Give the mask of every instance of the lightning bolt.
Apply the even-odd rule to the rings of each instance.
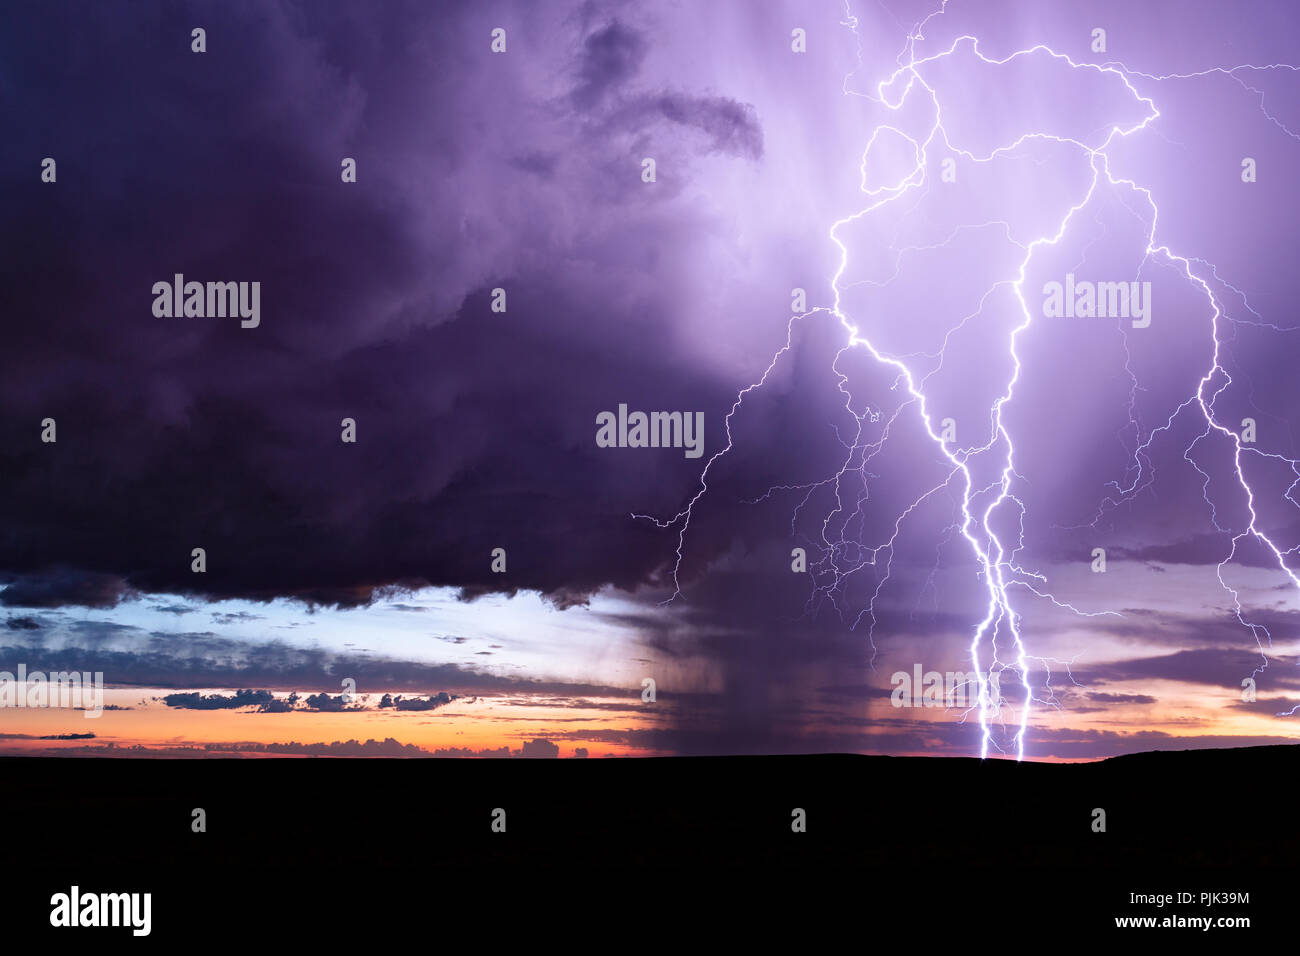
[[[1237,620],[1253,634],[1267,667],[1267,627],[1247,621],[1239,593],[1222,577],[1243,539],[1253,538],[1268,548],[1289,580],[1300,590],[1300,578],[1286,564],[1286,552],[1260,528],[1253,488],[1243,469],[1242,456],[1256,455],[1286,464],[1297,476],[1284,497],[1300,507],[1292,494],[1300,483],[1300,461],[1250,447],[1216,414],[1216,401],[1234,381],[1222,363],[1221,321],[1230,321],[1204,273],[1239,297],[1256,324],[1280,332],[1296,331],[1263,322],[1242,291],[1222,280],[1213,264],[1177,254],[1156,239],[1159,210],[1151,189],[1112,173],[1109,150],[1114,143],[1149,129],[1161,114],[1152,98],[1139,92],[1135,81],[1163,82],[1222,73],[1256,95],[1260,111],[1289,137],[1300,138],[1265,109],[1265,95],[1238,74],[1298,68],[1289,65],[1241,66],[1161,76],[1134,71],[1117,62],[1086,64],[1038,43],[999,59],[986,56],[976,36],[960,35],[943,52],[917,56],[927,25],[947,11],[948,0],[912,27],[896,60],[897,68],[868,94],[849,88],[863,61],[859,21],[846,0],[843,24],[856,38],[858,67],[844,79],[843,94],[865,98],[895,114],[914,96],[928,99],[933,118],[924,136],[916,139],[897,126],[883,123],[872,129],[861,158],[861,191],[868,204],[829,226],[828,239],[840,252],[840,262],[830,281],[833,304],[790,317],[784,342],[758,380],[740,390],[724,421],[726,444],[705,462],[695,494],[679,512],[666,520],[636,513],[631,516],[678,532],[669,604],[683,596],[680,575],[691,518],[709,490],[710,471],[735,447],[731,424],[750,393],[762,388],[793,344],[796,325],[816,315],[827,315],[841,326],[846,340],[829,365],[846,412],[856,424],[851,440],[838,436],[846,453],[836,473],[807,484],[773,486],[753,503],[787,492],[804,492],[792,516],[791,529],[818,489],[834,489],[835,505],[821,522],[820,557],[809,566],[814,585],[805,612],[810,614],[824,600],[843,615],[838,596],[847,580],[868,567],[879,573],[869,601],[849,626],[855,630],[865,621],[875,667],[875,604],[891,575],[894,549],[908,518],[930,499],[958,490],[957,515],[943,534],[961,534],[975,560],[987,600],[982,619],[973,625],[969,653],[979,684],[977,710],[981,732],[980,758],[992,752],[1022,760],[1032,704],[1059,707],[1052,685],[1053,663],[1068,671],[1072,662],[1032,655],[1027,648],[1014,595],[1019,591],[1082,617],[1122,616],[1117,610],[1083,610],[1054,596],[1043,573],[1023,567],[1025,505],[1015,489],[1025,479],[1016,471],[1014,438],[1003,420],[1003,409],[1014,400],[1022,369],[1016,342],[1034,320],[1023,289],[1035,253],[1060,243],[1102,184],[1140,196],[1150,215],[1139,274],[1152,260],[1176,269],[1209,305],[1213,358],[1190,396],[1133,448],[1129,483],[1111,482],[1114,493],[1099,505],[1093,527],[1107,510],[1132,500],[1154,482],[1150,448],[1183,414],[1198,411],[1205,428],[1185,450],[1183,458],[1204,478],[1203,495],[1216,530],[1232,535],[1228,552],[1216,569],[1219,582],[1232,599]],[[895,356],[876,344],[843,305],[850,251],[841,236],[844,228],[910,196],[922,195],[929,184],[929,156],[936,143],[972,163],[987,164],[1033,141],[1057,143],[1079,152],[1091,171],[1088,184],[1051,232],[1022,243],[1003,220],[960,227],[937,246],[901,248],[889,282],[899,275],[904,254],[949,245],[963,229],[996,229],[1022,253],[1017,269],[988,288],[976,309],[947,331],[938,352]],[[1117,78],[1144,115],[1131,124],[1111,124],[1099,146],[1046,132],[1029,132],[982,155],[953,143],[945,127],[938,92],[924,77],[930,67],[962,51],[995,68],[1027,57],[1047,57],[1071,69]],[[926,383],[943,367],[949,342],[1000,288],[1012,291],[1021,313],[1005,344],[1012,371],[990,408],[988,439],[981,444],[961,446],[936,427]],[[858,494],[850,512],[844,497],[850,475],[866,487],[869,467],[904,412],[914,414],[946,464],[946,475],[900,511],[885,538],[872,545],[847,537],[848,529],[862,522],[865,494]],[[1219,524],[1217,507],[1209,492],[1210,478],[1193,457],[1198,445],[1217,434],[1232,444],[1231,458],[1249,517],[1245,530],[1230,531]],[[892,389],[907,394],[891,415],[856,401],[840,361],[861,350],[894,376]],[[869,187],[866,166],[873,147],[885,132],[901,138],[911,149],[915,164],[893,185]],[[1016,676],[1021,696],[1011,748],[1003,748],[993,734],[1004,703],[998,678],[1009,670]],[[1138,381],[1131,368],[1127,337],[1121,329],[1129,387],[1129,429],[1142,438],[1136,410]],[[1013,542],[995,532],[999,514],[1013,508],[1019,532]],[[986,455],[996,460],[994,480],[980,484],[972,465]],[[1031,661],[1045,672],[1044,697],[1037,696],[1030,682]],[[918,358],[938,360],[926,374],[910,362]],[[867,441],[866,426],[882,423],[878,438]]]

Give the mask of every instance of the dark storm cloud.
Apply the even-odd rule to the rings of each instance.
[[[41,319],[8,323],[0,367],[0,571],[9,575],[0,603],[11,607],[116,606],[135,591],[352,605],[429,583],[463,588],[465,596],[537,588],[567,606],[606,583],[635,588],[664,560],[665,536],[627,517],[633,503],[677,507],[699,469],[676,455],[609,455],[594,446],[594,413],[628,400],[650,407],[721,409],[735,384],[701,372],[662,332],[680,316],[681,229],[662,215],[674,192],[640,189],[638,143],[662,140],[679,182],[699,153],[758,159],[763,135],[751,107],[712,93],[637,84],[650,35],[616,20],[564,24],[575,58],[540,76],[541,60],[491,58],[486,21],[476,6],[404,3],[375,18],[346,7],[202,9],[209,52],[189,52],[193,12],[179,4],[150,17],[122,7],[9,8],[0,44],[5,69],[6,143],[0,173],[8,223],[3,243],[9,315]],[[261,281],[263,322],[254,330],[223,319],[154,318],[151,285],[181,272],[192,279]],[[56,185],[31,173],[51,153],[59,161]],[[489,553],[507,546],[509,577],[490,573]],[[358,158],[358,183],[339,182],[342,156]],[[508,288],[508,314],[490,312],[490,290]],[[58,443],[38,441],[43,417],[57,419]],[[343,417],[358,421],[357,444],[339,441]],[[191,573],[192,548],[206,548],[207,573]],[[568,236],[555,224],[580,214],[584,232]],[[717,441],[720,419],[709,414],[710,444]],[[696,137],[681,151],[669,133]]]
[[[125,579],[116,575],[62,568],[45,572],[19,575],[10,579],[0,594],[0,606],[52,608],[69,605],[99,608],[114,608],[122,601],[137,596]]]

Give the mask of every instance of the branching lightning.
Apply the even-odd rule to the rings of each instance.
[[[1238,620],[1255,639],[1266,667],[1271,638],[1265,626],[1249,622],[1239,594],[1222,575],[1247,537],[1263,544],[1298,590],[1300,579],[1285,560],[1300,548],[1285,550],[1260,527],[1255,492],[1243,468],[1243,456],[1256,455],[1285,464],[1297,477],[1284,496],[1299,508],[1294,492],[1300,484],[1300,461],[1252,447],[1222,421],[1215,402],[1234,381],[1222,362],[1221,323],[1239,321],[1282,332],[1298,331],[1265,323],[1240,290],[1221,279],[1213,263],[1180,255],[1156,240],[1159,209],[1150,188],[1111,172],[1111,144],[1147,130],[1161,115],[1156,103],[1134,85],[1223,74],[1258,96],[1258,109],[1289,137],[1300,138],[1266,110],[1264,93],[1246,83],[1241,74],[1299,68],[1287,65],[1242,66],[1160,76],[1134,71],[1117,62],[1080,63],[1039,43],[998,60],[985,55],[976,36],[962,35],[941,52],[917,56],[927,25],[946,11],[949,0],[941,0],[940,7],[912,28],[897,59],[897,68],[868,94],[849,89],[856,70],[844,79],[843,94],[864,97],[889,111],[898,112],[913,95],[928,99],[933,118],[924,136],[916,139],[895,125],[881,124],[872,129],[861,159],[863,208],[832,224],[827,235],[841,256],[830,282],[833,303],[790,318],[786,339],[758,380],[740,390],[725,419],[726,444],[705,462],[695,495],[670,519],[633,515],[678,531],[670,603],[682,595],[680,575],[687,537],[695,510],[709,490],[710,470],[733,449],[732,421],[750,393],[764,386],[783,356],[793,348],[795,325],[817,314],[832,317],[842,327],[846,340],[829,365],[845,409],[856,424],[852,437],[839,435],[845,454],[836,473],[814,483],[773,486],[757,502],[779,493],[802,492],[790,528],[818,489],[834,489],[835,505],[822,521],[808,612],[824,599],[843,616],[839,601],[844,583],[864,568],[875,568],[878,576],[868,604],[851,620],[851,630],[864,623],[875,662],[875,603],[890,578],[894,549],[909,517],[926,502],[942,495],[959,494],[954,520],[944,531],[945,538],[960,533],[975,559],[988,604],[974,627],[968,653],[980,681],[977,712],[981,730],[980,757],[996,753],[1023,759],[1031,705],[1057,706],[1051,668],[1055,663],[1068,674],[1070,662],[1030,654],[1016,600],[1043,600],[1081,617],[1120,616],[1116,610],[1082,610],[1049,591],[1045,574],[1023,566],[1025,505],[1019,494],[1015,442],[1002,413],[1014,399],[1022,368],[1016,342],[1034,320],[1023,288],[1035,253],[1060,243],[1102,184],[1137,195],[1147,210],[1146,244],[1139,272],[1151,261],[1174,268],[1209,305],[1212,358],[1191,395],[1143,439],[1136,411],[1137,379],[1130,366],[1127,338],[1123,344],[1130,391],[1128,427],[1136,437],[1126,482],[1110,482],[1114,493],[1101,502],[1092,525],[1108,510],[1133,499],[1154,481],[1150,448],[1183,414],[1198,414],[1205,427],[1182,454],[1203,479],[1202,493],[1215,528],[1232,538],[1216,573]],[[1091,170],[1088,185],[1066,211],[1053,231],[1026,242],[1015,239],[1010,224],[998,221],[960,227],[939,246],[948,245],[960,230],[997,228],[1021,253],[1018,269],[989,287],[976,310],[949,327],[937,354],[893,355],[877,345],[843,305],[850,252],[842,236],[845,227],[928,186],[931,148],[938,145],[972,163],[988,164],[1032,141],[1052,142],[1079,151]],[[953,142],[945,128],[938,94],[925,75],[930,66],[961,52],[997,68],[1024,57],[1049,57],[1069,69],[1117,77],[1143,114],[1139,121],[1111,124],[1099,146],[1046,132],[1029,132],[982,155]],[[1012,290],[1021,313],[1005,344],[1012,370],[989,410],[989,438],[981,444],[963,446],[943,436],[934,419],[926,383],[942,368],[951,337],[983,309],[986,299],[1000,289]],[[850,527],[860,527],[866,495],[844,500],[845,481],[851,473],[866,483],[868,466],[889,440],[891,430],[904,414],[915,415],[945,462],[945,476],[899,512],[885,538],[871,545],[848,537]],[[1236,532],[1220,525],[1218,508],[1209,491],[1210,477],[1195,458],[1199,447],[1216,434],[1231,443],[1231,459],[1250,520]],[[859,413],[841,359],[860,349],[894,376],[893,387],[907,394],[891,415],[870,406]],[[884,132],[903,138],[911,148],[915,164],[894,185],[871,188],[867,181],[867,158]],[[1021,698],[1012,747],[1003,749],[992,731],[1006,701],[993,678],[1009,671],[1016,676]],[[1210,281],[1236,294],[1253,319],[1228,319]],[[995,460],[997,479],[980,485],[971,464],[983,455]],[[996,517],[1011,508],[1019,530],[1013,542],[998,535]],[[846,3],[844,24],[858,40],[858,64],[863,68],[858,19]],[[1030,683],[1031,667],[1046,674],[1040,697]],[[925,375],[910,361],[921,356],[939,363]],[[880,424],[878,437],[867,440],[866,426]],[[899,274],[904,248],[889,284]]]

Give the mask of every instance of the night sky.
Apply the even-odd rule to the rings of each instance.
[[[583,755],[825,752],[980,754],[981,708],[894,707],[894,674],[996,668],[1004,701],[985,710],[988,753],[1073,761],[1136,751],[1291,741],[1300,727],[1300,617],[1299,312],[1292,298],[1300,127],[1299,13],[1280,3],[903,3],[112,3],[9,4],[0,14],[0,191],[4,208],[0,420],[0,669],[103,671],[110,709],[94,721],[67,710],[0,710],[5,752],[291,753],[338,741],[336,752],[438,753]],[[598,447],[596,416],[619,409],[704,413],[703,457],[675,448]],[[1067,278],[1150,285],[1150,327],[1121,316],[1046,316],[1043,288]],[[260,319],[154,315],[154,283],[260,282]]]

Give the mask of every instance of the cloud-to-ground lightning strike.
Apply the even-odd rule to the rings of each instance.
[[[1022,369],[1016,342],[1034,320],[1023,288],[1035,252],[1062,242],[1076,216],[1092,201],[1101,183],[1139,195],[1150,211],[1141,266],[1160,260],[1178,271],[1209,305],[1212,360],[1189,397],[1132,449],[1128,483],[1110,482],[1116,493],[1101,503],[1097,516],[1144,491],[1154,479],[1148,453],[1159,436],[1172,430],[1175,420],[1195,405],[1206,425],[1182,455],[1205,479],[1202,492],[1216,530],[1231,536],[1227,554],[1217,568],[1219,582],[1232,599],[1237,620],[1253,634],[1267,666],[1268,628],[1248,621],[1239,594],[1222,576],[1245,537],[1262,542],[1299,591],[1300,577],[1287,566],[1285,551],[1259,526],[1255,492],[1243,469],[1243,455],[1254,454],[1284,463],[1298,477],[1284,496],[1300,507],[1291,494],[1300,483],[1300,461],[1251,447],[1216,414],[1216,400],[1234,382],[1221,361],[1220,321],[1227,318],[1210,283],[1193,264],[1208,269],[1211,278],[1238,296],[1255,319],[1244,293],[1220,278],[1213,264],[1178,254],[1156,240],[1159,209],[1150,188],[1111,172],[1110,145],[1146,130],[1161,114],[1152,98],[1139,92],[1134,81],[1161,82],[1221,72],[1259,96],[1259,110],[1288,135],[1300,139],[1264,109],[1264,95],[1237,76],[1244,71],[1297,70],[1290,65],[1243,66],[1161,76],[1137,72],[1117,62],[1081,63],[1040,43],[997,60],[984,54],[977,37],[963,34],[941,52],[918,58],[917,46],[928,24],[946,11],[949,0],[912,28],[897,59],[898,68],[876,85],[874,95],[850,90],[850,73],[842,90],[896,112],[914,95],[928,98],[934,116],[923,139],[914,138],[895,126],[882,124],[872,130],[861,158],[861,189],[869,204],[830,226],[829,239],[840,251],[840,262],[830,281],[833,303],[790,318],[785,341],[757,381],[740,390],[725,419],[726,444],[704,464],[697,491],[680,512],[665,520],[633,515],[678,530],[671,602],[682,595],[679,577],[691,517],[708,490],[711,467],[733,449],[732,421],[749,393],[762,387],[792,345],[795,323],[825,313],[840,323],[847,338],[829,366],[857,429],[837,473],[812,484],[774,486],[762,498],[784,491],[805,491],[794,518],[819,488],[834,487],[835,506],[822,522],[821,558],[815,563],[809,610],[820,596],[840,610],[836,598],[844,581],[867,566],[883,568],[867,605],[850,624],[853,630],[866,618],[874,662],[875,603],[890,575],[894,547],[909,516],[927,500],[956,486],[961,488],[960,517],[944,533],[960,532],[974,555],[987,596],[985,612],[974,628],[968,652],[979,681],[980,755],[1007,754],[992,734],[1004,700],[990,695],[990,676],[1014,670],[1023,693],[1014,740],[1015,757],[1023,760],[1031,704],[1055,705],[1049,663],[1066,663],[1029,654],[1012,594],[1018,588],[1080,616],[1119,615],[1115,610],[1083,611],[1047,591],[1045,575],[1021,566],[1017,557],[1024,545],[1025,505],[1016,492],[1015,443],[1002,412],[1013,399]],[[1032,141],[1051,142],[1079,150],[1091,170],[1087,187],[1065,212],[1054,231],[1023,243],[1013,238],[1008,222],[990,222],[958,229],[1001,227],[1008,241],[1023,252],[1017,271],[989,287],[976,310],[949,329],[937,354],[939,365],[924,375],[906,361],[914,356],[893,355],[878,346],[842,304],[849,249],[841,237],[843,228],[928,185],[930,149],[936,142],[969,162],[986,164]],[[1100,146],[1046,132],[1029,132],[982,155],[952,142],[944,125],[938,93],[925,79],[927,68],[962,51],[995,68],[1020,58],[1048,57],[1072,70],[1090,71],[1118,79],[1145,115],[1131,124],[1111,124]],[[1013,291],[1022,315],[1005,342],[1012,370],[989,410],[990,436],[982,445],[962,446],[943,437],[932,416],[926,382],[942,367],[950,337],[983,308],[984,300],[1001,287]],[[894,422],[911,408],[946,461],[947,475],[899,512],[886,539],[874,545],[844,539],[850,522],[841,523],[838,538],[829,537],[831,525],[847,509],[840,488],[850,471],[867,481],[866,467],[887,441]],[[877,409],[858,413],[840,359],[860,349],[897,374],[893,388],[904,387],[908,396],[883,423],[878,439],[864,443],[863,428],[886,417]],[[1217,507],[1209,492],[1209,476],[1193,458],[1198,445],[1216,433],[1231,442],[1232,462],[1250,520],[1235,533],[1219,525]],[[892,185],[869,187],[866,162],[879,137],[886,132],[903,138],[914,154],[916,164]],[[1018,510],[1019,539],[1013,544],[996,533],[994,517],[1006,507]],[[971,462],[982,455],[998,456],[998,478],[978,488]],[[1030,680],[1031,662],[1037,662],[1047,674],[1045,699],[1036,696]],[[1134,406],[1137,381],[1125,360],[1130,382],[1129,428],[1142,437]],[[845,25],[858,38],[858,20],[846,2]],[[860,514],[865,496],[858,496],[855,515]]]

